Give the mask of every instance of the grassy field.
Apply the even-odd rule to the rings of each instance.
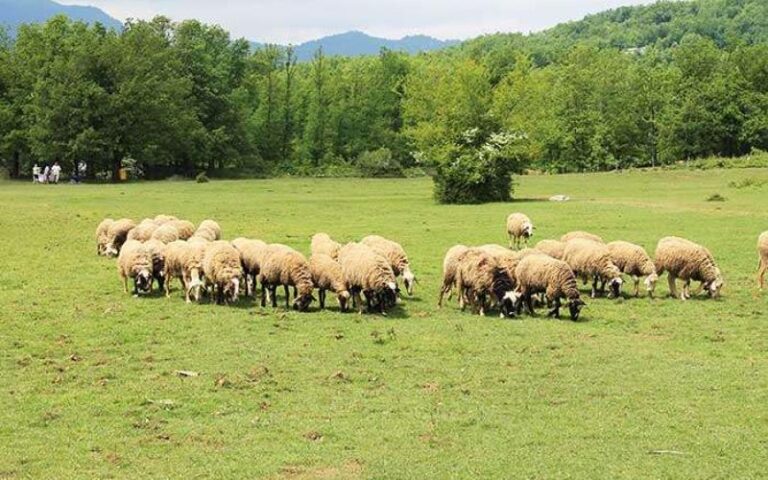
[[[518,203],[477,206],[437,206],[432,200],[429,180],[287,180],[46,187],[0,182],[0,478],[458,478],[760,478],[768,472],[768,294],[759,295],[755,282],[757,234],[768,229],[768,169],[730,171],[668,172],[524,177],[517,188]],[[123,294],[113,260],[96,257],[92,231],[103,216],[143,218],[164,212],[197,221],[217,218],[229,239],[242,235],[289,244],[308,253],[310,235],[320,230],[346,241],[377,232],[404,244],[422,284],[390,318],[313,311],[307,314],[259,308],[245,302],[237,306],[185,305],[181,297],[138,299]],[[675,233],[710,247],[728,281],[721,300],[624,299],[588,301],[581,323],[526,317],[519,321],[460,314],[454,302],[440,312],[436,307],[443,253],[454,244],[505,243],[504,220],[511,211],[524,211],[535,220],[538,239],[557,237],[572,229],[588,229],[608,239],[634,240],[652,251],[658,238]],[[558,205],[544,199],[561,192],[574,200]],[[659,281],[659,298],[667,293],[666,276]],[[715,192],[727,198],[725,202],[706,202]],[[198,377],[180,378],[179,370],[199,372]]]

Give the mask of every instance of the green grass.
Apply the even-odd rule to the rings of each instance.
[[[435,206],[429,180],[286,180],[59,187],[0,182],[0,478],[236,478],[759,478],[768,472],[768,300],[755,289],[756,236],[768,227],[768,169],[522,177],[516,203],[475,206]],[[178,293],[172,298],[136,299],[123,294],[113,260],[96,257],[92,231],[103,216],[143,218],[161,212],[196,220],[217,218],[229,239],[243,235],[289,244],[307,253],[311,234],[322,230],[344,241],[379,232],[404,244],[422,284],[392,318],[315,311],[307,314],[258,308],[246,303],[232,307],[185,305]],[[557,237],[568,230],[587,229],[608,238],[638,242],[652,251],[658,238],[675,233],[709,246],[728,281],[721,301],[667,299],[590,300],[581,323],[526,317],[519,322],[461,314],[454,303],[440,311],[435,306],[443,254],[453,244],[505,243],[504,220],[510,211],[524,211],[534,219],[538,239]],[[573,201],[559,205],[541,200],[562,192]],[[177,370],[199,371],[198,378],[178,378]],[[751,188],[734,188],[749,178],[760,180]],[[659,282],[658,295],[667,294],[666,277]],[[716,192],[727,201],[706,202]],[[683,455],[650,453],[659,450],[678,451]]]

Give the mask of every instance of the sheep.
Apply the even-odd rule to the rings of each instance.
[[[319,303],[321,309],[325,309],[326,290],[330,290],[336,294],[339,305],[342,312],[346,311],[347,303],[350,297],[350,294],[344,281],[341,265],[329,255],[318,253],[312,255],[309,262],[312,279],[315,287],[319,289]]]
[[[193,236],[196,230],[194,224],[186,220],[175,220],[168,223],[177,229],[178,236],[180,240],[187,240]]]
[[[341,248],[341,244],[333,240],[328,234],[322,233],[318,233],[313,236],[311,240],[311,251],[312,255],[323,254],[330,256],[332,259],[337,260],[339,251]]]
[[[152,270],[153,278],[157,281],[159,290],[163,292],[165,281],[165,258],[166,244],[156,239],[152,239],[143,243],[144,247],[148,250],[152,259],[153,268]]]
[[[575,275],[566,262],[544,255],[532,255],[521,260],[516,269],[516,277],[519,283],[515,294],[520,296],[517,302],[517,314],[521,313],[522,304],[524,300],[530,314],[534,315],[532,295],[538,293],[545,293],[548,303],[554,307],[547,315],[560,318],[561,297],[567,299],[571,321],[577,321],[582,308],[587,305],[580,298]]]
[[[206,284],[211,286],[214,297],[217,304],[223,304],[227,302],[236,302],[238,298],[242,271],[239,252],[228,242],[224,241],[216,241],[206,246],[202,264]]]
[[[635,297],[639,297],[639,285],[641,277],[645,277],[644,283],[649,297],[653,295],[658,277],[653,261],[642,246],[623,241],[610,242],[606,245],[611,255],[612,262],[624,273],[631,276],[634,283],[634,293]]]
[[[147,248],[141,242],[129,240],[124,243],[121,247],[117,262],[118,272],[123,282],[124,288],[124,292],[128,294],[128,282],[129,278],[134,280],[134,294],[138,296],[141,293],[151,293],[152,287],[152,271],[153,267],[151,255]]]
[[[534,230],[534,226],[529,217],[522,213],[512,213],[507,218],[506,228],[509,239],[509,247],[519,249],[522,239],[527,247],[529,239],[533,236]]]
[[[757,247],[759,255],[758,280],[758,284],[761,291],[764,287],[764,279],[766,271],[768,271],[768,230],[760,235]]]
[[[214,240],[211,240],[202,236],[199,236],[197,232],[193,236],[188,239],[187,242],[191,244],[195,243],[204,244],[208,244],[212,242]]]
[[[101,256],[106,254],[106,247],[108,243],[109,239],[109,230],[112,225],[115,221],[110,218],[105,218],[97,227],[95,235],[97,246],[97,255]]]
[[[407,254],[400,244],[377,235],[371,235],[362,239],[361,243],[368,246],[378,253],[386,258],[390,263],[396,277],[402,276],[406,290],[409,296],[413,295],[416,278],[411,270]]]
[[[478,248],[494,257],[494,258],[504,270],[514,286],[516,283],[515,271],[517,266],[522,259],[532,255],[545,255],[538,250],[527,248],[516,251],[498,245],[490,244],[484,245]]]
[[[105,249],[106,255],[111,256],[118,256],[123,245],[126,241],[129,233],[136,225],[133,220],[127,219],[120,219],[110,225],[107,234],[107,243]]]
[[[712,298],[717,298],[724,283],[721,272],[709,250],[702,246],[688,240],[677,237],[665,237],[659,241],[656,249],[654,262],[656,271],[659,276],[668,271],[669,290],[673,297],[678,298],[675,280],[679,278],[685,281],[683,291],[679,297],[682,301],[691,298],[689,290],[691,280],[699,281],[704,288]]]
[[[600,279],[610,285],[612,297],[619,297],[623,280],[619,268],[612,262],[610,252],[605,245],[588,239],[576,238],[567,242],[563,259],[571,268],[577,276],[593,279],[591,297],[595,298],[597,294],[597,284]]]
[[[166,297],[170,297],[170,287],[172,279],[175,277],[179,278],[185,293],[185,301],[190,304],[192,295],[198,302],[200,299],[200,292],[203,285],[202,278],[202,263],[208,243],[190,243],[182,241],[176,241],[166,245],[165,256],[165,267],[164,272]]]
[[[155,230],[150,238],[153,239],[158,240],[165,244],[167,244],[179,240],[179,233],[175,226],[171,223],[166,223]]]
[[[262,290],[261,304],[263,308],[266,304],[267,291],[269,291],[273,308],[277,306],[276,290],[279,285],[283,285],[285,293],[286,308],[290,308],[290,296],[289,287],[294,286],[296,291],[292,309],[305,312],[314,299],[313,294],[314,286],[310,266],[303,254],[283,245],[275,244],[268,247],[261,266],[259,277]]]
[[[596,235],[587,232],[581,231],[574,231],[566,234],[561,237],[561,242],[566,243],[572,240],[577,239],[584,239],[591,240],[598,243],[605,243],[603,239]]]
[[[139,223],[136,227],[130,231],[127,238],[130,240],[134,240],[142,242],[145,242],[151,239],[153,234],[159,227],[153,220],[148,220],[146,219]]]
[[[478,248],[471,248],[459,256],[456,272],[456,286],[459,293],[460,308],[464,309],[466,299],[480,315],[484,317],[487,306],[486,298],[492,294],[501,308],[501,317],[514,317],[515,302],[514,287],[506,271],[490,253]]]
[[[560,241],[554,240],[542,240],[536,244],[535,249],[551,257],[559,260],[563,259],[565,247],[565,243]]]
[[[264,241],[239,238],[232,241],[232,245],[237,249],[240,255],[241,263],[246,282],[246,294],[255,297],[258,276],[260,272],[260,267],[266,253],[268,245]]]
[[[438,307],[441,308],[445,294],[448,294],[449,301],[453,294],[453,288],[456,282],[456,271],[458,267],[458,259],[470,248],[464,245],[456,245],[448,250],[444,258],[443,267],[443,282],[438,301]]]
[[[220,240],[222,231],[218,223],[212,220],[208,219],[201,222],[195,233],[197,235],[203,236],[204,238],[208,238],[212,241]]]
[[[361,293],[365,296],[369,313],[376,306],[382,315],[386,315],[387,309],[397,304],[398,292],[395,275],[389,260],[368,246],[361,243],[352,243],[342,247],[339,253],[339,262],[341,266],[343,278],[347,288],[352,296],[354,305],[358,307],[358,313],[362,315],[363,307]]]
[[[168,215],[161,214],[156,216],[153,220],[158,226],[161,226],[174,221],[178,220],[177,217]]]

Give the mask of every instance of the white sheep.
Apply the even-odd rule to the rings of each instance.
[[[444,296],[447,294],[450,301],[456,281],[456,275],[459,258],[470,248],[464,245],[457,245],[450,248],[445,255],[443,263],[443,282],[438,301],[438,307],[442,307]]]
[[[599,280],[609,284],[612,296],[619,297],[623,282],[621,271],[612,261],[610,252],[605,245],[588,239],[577,238],[566,242],[566,247],[564,253],[564,260],[570,267],[576,275],[584,279],[589,278],[593,280],[591,297],[595,299],[598,290],[597,285]]]
[[[203,273],[202,264],[205,251],[207,247],[207,243],[190,243],[182,241],[176,241],[166,245],[165,253],[165,268],[164,272],[166,297],[170,297],[170,289],[173,278],[178,277],[180,281],[185,294],[185,299],[188,304],[192,301],[190,297],[194,297],[195,301],[199,301],[201,291],[203,284]]]
[[[518,281],[517,292],[520,296],[517,309],[519,314],[524,301],[530,313],[534,314],[532,295],[539,293],[544,293],[549,304],[555,306],[548,315],[558,318],[561,305],[560,299],[565,298],[568,302],[570,316],[572,321],[577,321],[581,310],[586,305],[580,298],[575,275],[567,263],[546,255],[531,255],[521,260],[516,269],[516,277]]]
[[[416,278],[410,267],[408,256],[402,246],[398,243],[377,235],[371,235],[362,239],[361,243],[368,246],[388,260],[394,272],[396,277],[402,276],[406,290],[409,296],[413,294]]]
[[[124,286],[125,293],[128,293],[128,280],[133,278],[134,284],[134,294],[138,295],[141,293],[150,293],[152,289],[152,271],[153,267],[151,255],[141,242],[133,241],[129,240],[122,244],[117,262],[117,269]]]
[[[174,227],[173,222],[169,222],[164,224],[156,229],[152,234],[151,239],[158,240],[165,244],[180,240],[179,233],[175,226]]]
[[[130,231],[137,226],[132,220],[125,218],[113,222],[109,227],[107,235],[107,243],[105,249],[106,256],[118,256],[123,244],[127,241]]]
[[[115,221],[110,218],[106,218],[98,225],[96,231],[95,235],[97,246],[97,254],[101,256],[106,254],[106,248],[109,241],[109,230],[112,225]]]
[[[579,239],[584,239],[593,241],[599,243],[605,243],[601,237],[597,235],[582,231],[574,231],[566,234],[561,237],[561,242],[566,243],[572,240]]]
[[[284,288],[285,294],[286,308],[290,308],[290,294],[289,287],[294,286],[296,291],[293,308],[299,311],[306,311],[314,299],[313,294],[314,286],[309,264],[304,255],[283,245],[269,245],[267,253],[264,257],[259,276],[262,290],[262,307],[265,306],[267,289],[269,291],[273,307],[277,307],[277,298],[276,289],[281,284]]]
[[[488,305],[487,301],[489,296],[493,296],[501,309],[501,316],[514,317],[515,304],[514,285],[510,279],[508,274],[492,255],[479,248],[471,248],[459,256],[456,272],[456,287],[459,293],[459,303],[463,310],[467,299],[475,311],[484,316]]]
[[[232,241],[233,246],[238,250],[241,259],[241,263],[246,281],[246,295],[252,295],[255,299],[258,275],[260,274],[261,265],[268,250],[268,246],[264,241],[248,239],[241,237]]]
[[[682,300],[688,300],[691,296],[689,289],[692,280],[698,281],[711,297],[717,298],[724,283],[720,269],[716,265],[714,258],[708,249],[689,240],[678,237],[665,237],[660,240],[657,246],[655,254],[655,268],[658,275],[668,272],[669,289],[672,296],[678,298],[675,280],[679,278],[685,282],[683,290],[679,297]]]
[[[347,303],[350,298],[350,294],[344,281],[341,265],[329,255],[318,253],[311,256],[309,264],[313,282],[315,286],[319,291],[318,298],[321,310],[325,308],[326,291],[330,290],[336,294],[339,305],[342,312],[346,311]]]
[[[366,245],[359,243],[352,243],[344,246],[339,253],[339,261],[341,265],[343,278],[348,290],[352,296],[354,305],[358,308],[358,312],[362,315],[363,307],[361,293],[365,296],[369,312],[377,308],[382,315],[386,315],[387,310],[395,305],[398,297],[398,291],[395,279],[395,275],[389,260]]]
[[[236,302],[238,298],[242,271],[239,252],[227,241],[216,241],[206,246],[202,264],[205,277],[206,284],[211,287],[213,295],[217,304],[223,304],[227,302]]]
[[[519,249],[521,244],[521,240],[527,245],[534,232],[534,226],[529,217],[522,213],[512,213],[507,217],[506,228],[509,239],[509,247]]]
[[[546,239],[538,242],[534,248],[539,251],[555,259],[562,260],[564,255],[565,247],[565,243],[561,241]]]
[[[606,245],[610,253],[613,263],[625,274],[629,275],[633,279],[634,285],[634,295],[639,297],[639,283],[641,278],[645,277],[644,283],[649,296],[652,298],[658,278],[653,261],[643,247],[624,241],[611,242]]]
[[[152,272],[154,280],[157,281],[159,290],[163,292],[165,283],[165,260],[166,244],[155,239],[151,239],[143,243],[144,246],[151,255],[153,267]]]
[[[332,259],[337,260],[339,251],[341,249],[342,245],[334,240],[326,233],[316,233],[311,240],[311,254],[313,255],[324,254],[330,256]]]

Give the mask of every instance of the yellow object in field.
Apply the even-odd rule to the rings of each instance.
[[[119,169],[119,180],[122,181],[127,181],[128,179],[128,172],[126,168],[123,168]]]

